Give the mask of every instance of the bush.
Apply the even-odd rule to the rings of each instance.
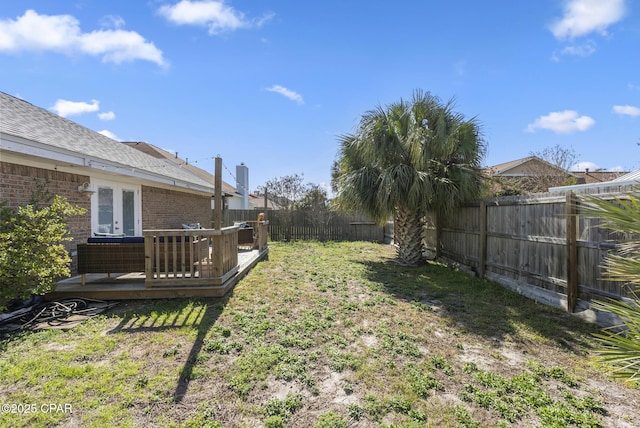
[[[70,276],[69,264],[71,260],[62,242],[72,240],[68,235],[66,220],[68,216],[84,214],[85,210],[71,205],[65,198],[56,195],[49,206],[39,207],[34,202],[14,210],[2,204],[0,208],[0,310],[4,309],[11,300],[27,298],[33,294],[42,294],[52,291],[58,278]]]

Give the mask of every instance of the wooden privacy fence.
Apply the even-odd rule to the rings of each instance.
[[[310,240],[331,241],[360,241],[383,242],[388,241],[390,226],[378,224],[365,215],[357,214],[348,215],[331,212],[314,213],[309,211],[297,210],[292,211],[280,210],[270,210],[267,214],[269,225],[269,236],[272,241]],[[226,210],[223,215],[224,219],[224,225],[230,226],[240,222],[255,221],[260,210]]]
[[[566,305],[568,312],[575,312],[578,299],[587,301],[609,297],[616,298],[627,297],[627,290],[623,283],[604,280],[601,264],[608,251],[615,247],[615,240],[620,237],[599,226],[601,220],[582,215],[580,194],[596,194],[600,197],[611,198],[630,191],[631,187],[612,186],[604,188],[562,193],[549,193],[493,199],[462,207],[437,223],[432,217],[427,227],[425,242],[428,249],[445,258],[467,267],[479,275],[500,282],[529,296],[556,305]]]

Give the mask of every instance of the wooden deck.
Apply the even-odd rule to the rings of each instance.
[[[69,297],[80,297],[107,300],[152,299],[191,297],[220,297],[231,291],[238,282],[260,261],[268,257],[268,246],[261,251],[257,250],[238,251],[238,268],[237,272],[220,285],[183,285],[146,287],[145,282],[145,272],[113,274],[109,276],[105,274],[87,274],[86,285],[82,285],[80,275],[58,282],[57,290],[46,295],[45,299],[50,300]]]

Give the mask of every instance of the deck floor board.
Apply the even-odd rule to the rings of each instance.
[[[58,282],[56,290],[46,295],[44,299],[51,300],[70,297],[80,297],[106,300],[153,299],[195,297],[219,297],[223,296],[233,289],[240,279],[246,275],[258,262],[268,257],[268,248],[262,251],[254,250],[238,252],[238,273],[221,285],[177,286],[161,286],[145,287],[145,272],[124,273],[107,275],[103,274],[87,274],[87,280],[85,285],[81,285],[81,276],[75,276]]]

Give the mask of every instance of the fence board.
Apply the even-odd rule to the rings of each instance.
[[[312,240],[329,241],[360,241],[383,242],[389,239],[384,237],[390,232],[386,226],[378,224],[366,215],[358,214],[344,214],[328,212],[315,214],[307,211],[299,211],[274,210],[266,212],[269,222],[269,236],[272,241]],[[226,210],[223,214],[224,226],[230,226],[237,222],[256,221],[259,210]]]
[[[602,197],[611,198],[632,190],[632,186],[613,186],[605,189],[584,189],[575,192],[578,196],[578,201],[572,209],[567,212],[567,196],[562,193],[547,193],[491,199],[460,208],[439,222],[439,231],[435,228],[436,220],[431,216],[425,231],[425,247],[433,251],[440,251],[444,257],[474,270],[480,275],[500,276],[515,282],[566,295],[572,286],[576,288],[568,303],[570,308],[575,307],[575,298],[590,300],[595,297],[628,297],[627,290],[621,283],[604,280],[601,266],[604,256],[616,245],[612,241],[622,237],[600,227],[600,220],[581,215],[579,195],[591,193]],[[567,214],[572,214],[576,224],[570,221],[568,230]],[[439,232],[439,241],[435,239]]]

